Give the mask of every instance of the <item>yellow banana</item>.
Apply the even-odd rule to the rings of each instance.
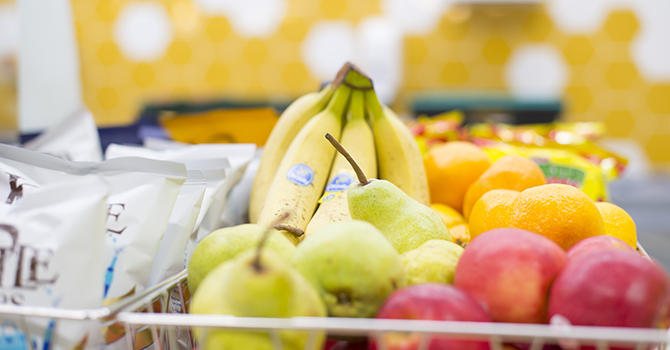
[[[332,222],[351,220],[347,202],[347,190],[350,184],[357,182],[355,172],[347,160],[342,155],[337,154],[330,171],[330,176],[320,203],[319,207],[306,228],[304,238],[320,227]],[[340,142],[349,152],[366,175],[371,178],[377,178],[377,166],[373,133],[365,118],[364,101],[364,93],[360,91],[354,91],[351,96],[351,100],[348,115],[348,120],[343,129]]]
[[[390,181],[412,198],[425,205],[430,205],[430,199],[425,169],[423,163],[423,157],[414,138],[405,124],[388,108],[383,108],[373,90],[367,90],[365,94],[366,103],[373,127],[379,172],[379,178]]]
[[[307,122],[291,143],[283,158],[273,179],[269,190],[268,195],[258,219],[258,224],[266,226],[275,225],[282,225],[297,229],[304,230],[315,211],[318,199],[323,192],[336,151],[324,137],[327,132],[339,138],[342,128],[342,117],[351,93],[351,89],[343,84],[338,87],[326,109]],[[298,238],[288,230],[279,230],[294,244],[298,244]]]
[[[306,94],[299,98],[289,105],[278,120],[271,133],[265,145],[257,174],[254,180],[250,198],[249,211],[249,218],[252,223],[257,222],[259,215],[267,196],[270,185],[283,157],[291,143],[291,142],[308,121],[324,109],[333,95],[334,90],[331,83],[320,91]]]

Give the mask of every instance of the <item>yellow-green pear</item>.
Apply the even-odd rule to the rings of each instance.
[[[464,250],[460,245],[443,240],[429,240],[418,247],[401,255],[404,264],[408,285],[431,282],[453,284],[454,275],[458,261]]]
[[[411,198],[391,182],[385,180],[367,179],[360,168],[353,159],[339,143],[327,133],[326,137],[333,145],[351,164],[357,175],[359,183],[352,183],[348,190],[348,206],[352,218],[369,222],[381,231],[400,254],[417,248],[426,241],[433,239],[441,239],[451,242],[453,241],[448,229],[438,214],[430,208]]]
[[[373,317],[386,299],[391,293],[405,285],[405,275],[401,257],[380,231],[367,222],[351,220],[327,224],[317,229],[299,244],[291,261],[293,265],[316,288],[327,307],[329,316],[340,317]]]
[[[379,229],[393,245],[400,254],[417,248],[423,243],[432,239],[439,239],[452,242],[452,238],[446,226],[437,213],[428,207],[414,200],[389,181],[372,179],[365,183],[352,184],[348,191],[348,205],[352,218],[369,222]]]
[[[191,293],[195,292],[206,275],[213,269],[223,262],[232,259],[240,253],[258,245],[260,240],[266,230],[264,226],[253,224],[245,224],[219,229],[212,232],[199,242],[194,251],[188,265],[188,285]],[[272,229],[265,243],[265,247],[278,253],[284,260],[289,261],[296,247],[282,234],[279,231]]]
[[[194,314],[207,314],[230,315],[244,317],[270,317],[274,318],[305,317],[326,317],[326,309],[314,287],[281,256],[272,250],[251,249],[218,266],[205,277],[193,297],[190,311]],[[266,332],[249,332],[211,329],[207,330],[196,328],[196,335],[205,349],[229,350],[275,350],[270,334]],[[308,332],[283,330],[278,333],[284,350],[305,349],[308,339]],[[311,349],[321,349],[325,340],[325,333],[319,332]]]

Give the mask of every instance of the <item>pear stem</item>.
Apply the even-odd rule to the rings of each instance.
[[[345,158],[350,164],[354,170],[357,176],[358,180],[362,185],[366,185],[370,182],[367,178],[362,170],[351,156],[338,141],[336,141],[332,135],[328,133],[326,133],[325,137],[341,155],[345,157]]]
[[[268,227],[264,232],[259,242],[257,247],[256,254],[252,263],[253,266],[257,272],[261,272],[263,269],[261,265],[261,253],[262,249],[270,234],[274,227]],[[274,221],[277,223],[285,220],[290,214],[286,212],[279,217]],[[286,226],[284,225],[277,225],[280,226]]]
[[[272,229],[273,228],[267,228],[264,232],[264,233],[259,242],[254,260],[252,264],[256,271],[258,272],[262,271],[261,260],[260,262],[261,256],[261,252],[264,245]]]
[[[300,237],[300,236],[304,235],[304,231],[300,228],[287,225],[277,225],[272,228],[279,230],[283,230],[288,232],[292,234],[296,237]]]

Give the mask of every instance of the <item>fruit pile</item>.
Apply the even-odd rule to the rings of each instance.
[[[489,156],[485,151],[471,143],[462,141],[454,141],[431,148],[424,157],[433,209],[439,212],[448,226],[458,223],[464,227],[457,238],[464,246],[471,239],[493,228],[508,227],[522,228],[545,235],[566,249],[583,238],[605,234],[621,239],[633,248],[637,247],[636,229],[632,218],[622,209],[614,204],[603,202],[594,202],[582,191],[570,185],[556,184],[547,184],[543,171],[537,164],[527,158],[517,155],[505,155],[492,162]]]
[[[355,172],[343,156],[336,157],[336,150],[323,138],[326,133],[339,140],[357,161],[363,172],[369,176],[389,180],[413,198],[424,204],[429,204],[429,195],[420,151],[407,127],[389,108],[380,104],[372,87],[372,81],[351,64],[345,64],[334,80],[319,92],[303,96],[290,105],[281,116],[266,142],[259,169],[252,188],[249,210],[250,222],[266,226],[282,226],[284,234],[295,243],[319,227],[327,223],[349,218],[346,202],[346,190],[355,180]],[[284,213],[291,214],[280,220]]]
[[[607,185],[619,177],[626,168],[627,160],[601,147],[596,143],[605,133],[604,123],[596,122],[566,123],[556,122],[541,124],[515,125],[488,123],[470,123],[464,125],[465,116],[460,111],[455,110],[431,117],[420,116],[407,124],[424,154],[433,148],[439,147],[445,143],[457,141],[469,141],[482,148],[494,160],[506,155],[517,154],[531,159],[540,166],[546,178],[547,183],[556,183],[569,184],[580,189],[595,201],[607,201],[609,197]]]
[[[530,160],[514,154],[492,161],[477,145],[455,141],[432,149],[423,157],[406,126],[377,100],[370,79],[348,63],[324,90],[298,99],[283,113],[266,146],[249,205],[252,223],[213,231],[198,244],[188,265],[189,290],[193,293],[190,313],[255,317],[337,317],[445,320],[452,321],[533,323],[566,322],[577,325],[631,327],[667,327],[670,320],[670,278],[659,265],[637,253],[634,222],[622,209],[607,203],[595,203],[579,189],[563,184],[547,184],[540,168]],[[195,329],[205,349],[271,349],[280,341],[283,349],[305,349],[309,334],[288,330],[279,331],[277,339],[264,332]],[[326,334],[321,332],[308,348],[322,349],[325,344],[335,349],[377,348],[378,338],[326,342]],[[488,349],[487,342],[455,340],[434,336],[427,349]],[[385,334],[381,338],[389,349],[415,349],[421,347],[418,334]],[[523,349],[529,344],[509,344]],[[429,191],[434,204],[428,206]]]

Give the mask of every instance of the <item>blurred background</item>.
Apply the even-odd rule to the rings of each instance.
[[[381,98],[403,116],[431,115],[454,109],[464,110],[469,121],[542,122],[556,119],[568,122],[603,122],[606,128],[602,144],[630,159],[624,179],[611,184],[612,200],[629,211],[638,223],[641,242],[655,257],[670,248],[670,184],[670,57],[670,2],[663,0],[293,0],[55,0],[39,5],[29,1],[0,0],[0,135],[4,141],[26,139],[66,117],[69,99],[80,99],[92,113],[101,130],[128,127],[144,115],[167,110],[205,110],[213,106],[271,106],[278,112],[298,96],[316,90],[322,82],[332,78],[344,62],[352,61],[370,75]],[[36,109],[35,99],[41,98],[49,108]]]

